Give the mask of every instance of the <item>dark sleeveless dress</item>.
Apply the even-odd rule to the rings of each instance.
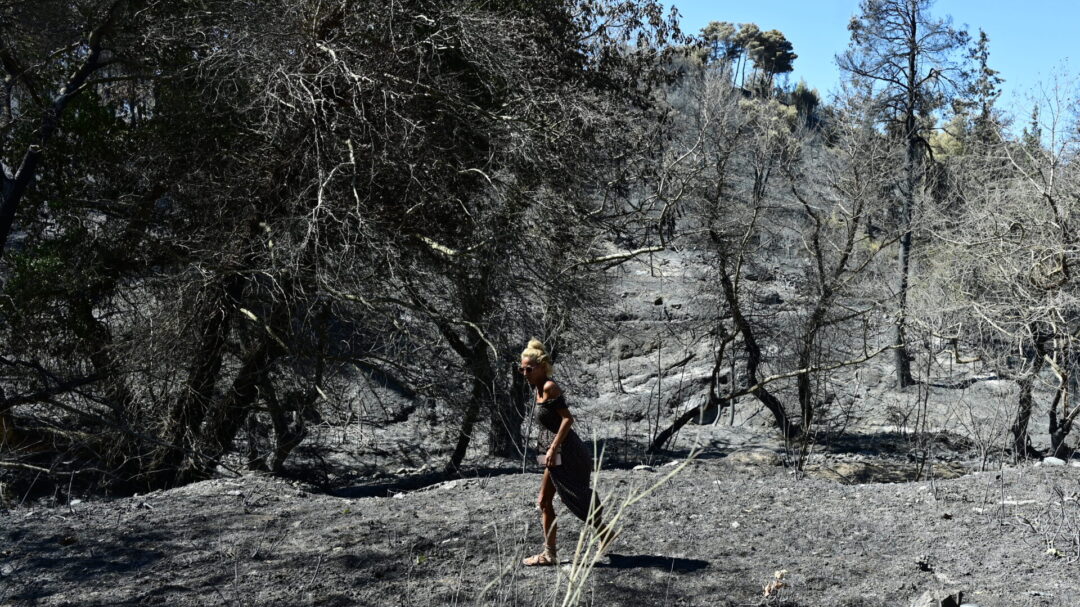
[[[595,495],[590,486],[590,478],[593,467],[592,451],[571,428],[560,447],[562,464],[548,469],[558,494],[564,505],[576,516],[583,521],[588,522],[590,505]],[[536,403],[535,412],[536,419],[540,427],[539,448],[540,453],[546,453],[563,419],[555,409],[568,408],[563,395],[556,398]],[[597,503],[592,524],[598,527],[602,520],[602,507]]]

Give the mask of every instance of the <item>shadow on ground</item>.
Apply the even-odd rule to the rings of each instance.
[[[594,567],[601,568],[626,569],[656,569],[680,573],[689,573],[699,571],[709,567],[709,562],[702,560],[671,557],[659,555],[624,555],[613,553],[608,555],[608,562],[597,563]]]

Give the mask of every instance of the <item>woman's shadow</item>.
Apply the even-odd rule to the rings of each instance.
[[[688,573],[698,571],[708,567],[709,563],[703,560],[669,557],[658,555],[625,555],[609,553],[606,562],[602,561],[596,563],[595,568],[613,568],[620,569],[643,568],[651,568],[680,573]]]

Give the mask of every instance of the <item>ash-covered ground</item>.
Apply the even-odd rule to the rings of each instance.
[[[581,523],[567,515],[560,518],[561,567],[523,568],[519,561],[541,548],[536,502],[540,473],[527,453],[518,461],[487,459],[483,437],[476,438],[462,479],[444,480],[437,475],[448,454],[447,432],[454,429],[452,411],[385,400],[378,406],[392,422],[370,415],[319,426],[294,461],[290,478],[228,475],[174,490],[110,500],[85,496],[65,504],[18,499],[0,510],[0,605],[560,605],[577,589],[582,605],[924,606],[963,603],[984,606],[1080,606],[1080,469],[1068,462],[1010,465],[1004,454],[1016,386],[1000,380],[977,381],[962,390],[920,385],[898,390],[885,357],[833,373],[828,399],[820,404],[824,430],[802,445],[781,441],[768,414],[750,397],[680,432],[662,455],[647,454],[648,441],[680,413],[702,402],[713,363],[708,325],[715,303],[701,286],[708,272],[691,254],[666,253],[624,271],[615,285],[618,304],[605,312],[621,333],[600,351],[578,353],[558,370],[583,436],[597,440],[605,455],[596,484],[612,513],[630,498],[653,489],[620,513],[620,539],[586,576],[573,566]],[[782,320],[800,307],[785,280],[761,276],[754,294],[760,310]],[[942,382],[977,377],[978,371],[941,360]],[[1045,414],[1031,420],[1035,447],[1045,447]]]
[[[60,508],[22,508],[1,514],[5,544],[0,556],[0,605],[559,605],[573,585],[572,564],[580,524],[564,517],[561,521],[561,568],[522,568],[518,561],[538,547],[538,520],[533,505],[540,474],[530,471],[448,481],[390,497],[341,497],[319,493],[299,483],[259,476],[208,481],[179,489],[107,502],[74,504]],[[624,533],[582,583],[584,605],[720,605],[887,606],[918,604],[928,591],[942,598],[962,592],[965,601],[984,606],[1073,606],[1080,603],[1080,582],[1076,575],[1080,535],[1080,485],[1073,467],[1013,467],[946,480],[885,484],[848,484],[790,473],[771,450],[746,449],[719,456],[703,455],[623,514]],[[646,488],[677,466],[671,464],[650,469],[603,471],[598,484],[610,503]],[[767,598],[762,592],[780,570],[784,586]]]

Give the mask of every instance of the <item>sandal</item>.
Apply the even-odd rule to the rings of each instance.
[[[522,564],[530,567],[537,566],[552,566],[558,564],[558,560],[555,552],[545,549],[545,551],[539,554],[523,559]]]

